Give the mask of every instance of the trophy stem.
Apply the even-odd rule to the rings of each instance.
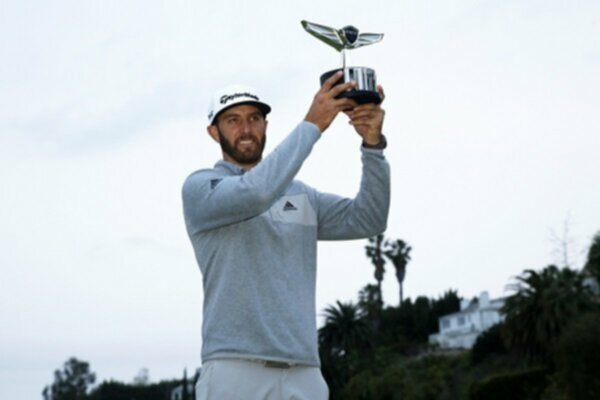
[[[342,68],[346,69],[346,49],[342,49],[341,51],[342,61]]]

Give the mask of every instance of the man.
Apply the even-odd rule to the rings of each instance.
[[[208,133],[221,146],[223,158],[214,168],[197,171],[186,179],[182,192],[186,225],[203,277],[204,294],[202,359],[203,369],[197,388],[197,400],[323,400],[328,398],[328,389],[319,369],[315,304],[316,257],[317,240],[353,239],[370,237],[385,231],[389,206],[389,167],[382,153],[386,139],[381,133],[384,111],[374,104],[360,105],[346,98],[335,99],[339,94],[356,86],[353,82],[337,85],[339,74],[326,81],[316,95],[305,118],[272,153],[263,160],[262,155],[266,139],[267,115],[271,109],[251,88],[233,86],[217,92],[210,107]],[[354,200],[319,192],[294,178],[312,148],[340,111],[344,111],[363,140],[362,151],[363,172],[360,190]]]

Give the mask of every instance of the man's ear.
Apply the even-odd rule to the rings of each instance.
[[[220,138],[219,136],[217,127],[214,125],[211,125],[207,126],[207,132],[209,135],[215,142],[220,143]]]

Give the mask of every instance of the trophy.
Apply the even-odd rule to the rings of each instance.
[[[356,27],[349,25],[337,30],[333,28],[313,23],[304,20],[300,22],[306,31],[320,40],[333,47],[341,53],[342,61],[342,68],[340,68],[326,72],[320,78],[321,85],[330,77],[337,72],[341,70],[344,74],[336,84],[352,81],[356,82],[355,88],[342,93],[339,97],[347,97],[352,99],[359,104],[370,103],[379,104],[382,100],[377,90],[375,70],[365,67],[350,67],[346,66],[347,51],[378,42],[382,40],[384,34],[366,33],[360,33]]]

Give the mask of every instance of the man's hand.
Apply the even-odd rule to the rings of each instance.
[[[360,105],[344,113],[350,118],[349,123],[354,126],[355,130],[363,139],[364,143],[371,145],[375,145],[379,143],[382,129],[385,112],[380,106],[371,103]],[[382,100],[385,98],[384,92],[382,86],[379,85],[377,88]]]
[[[337,85],[333,85],[342,77],[343,72],[339,71],[325,81],[320,89],[315,95],[313,101],[307,114],[305,120],[318,126],[322,134],[327,129],[340,111],[351,109],[355,107],[356,103],[352,100],[345,98],[336,99],[335,97],[346,90],[351,89],[357,85],[352,81]]]

